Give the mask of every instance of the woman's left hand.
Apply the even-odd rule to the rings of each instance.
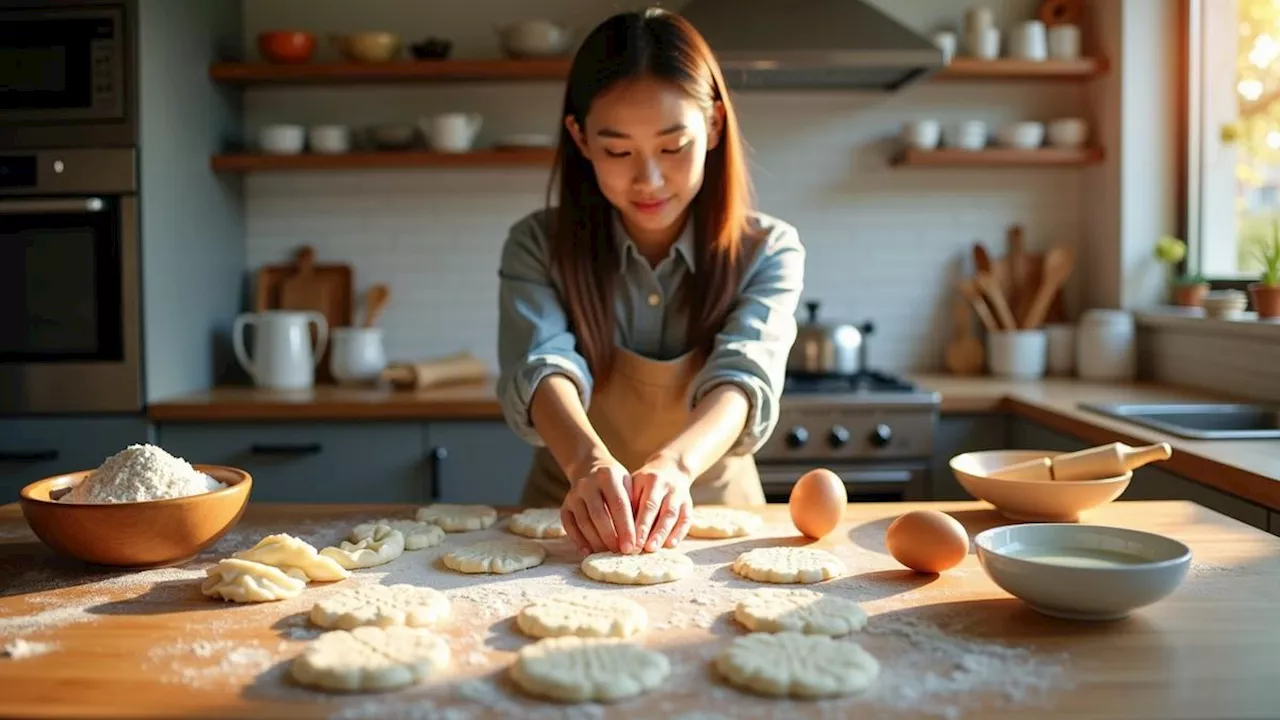
[[[635,527],[638,547],[645,552],[652,552],[662,547],[672,548],[681,541],[687,533],[692,520],[693,505],[690,494],[690,489],[693,479],[678,461],[659,455],[652,458],[642,467],[632,474],[632,503],[637,513]]]

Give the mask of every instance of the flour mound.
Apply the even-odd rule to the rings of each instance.
[[[168,453],[159,447],[148,444],[134,444],[108,458],[60,501],[76,503],[112,503],[150,501],[196,495],[226,488],[224,484],[195,469],[187,462]]]

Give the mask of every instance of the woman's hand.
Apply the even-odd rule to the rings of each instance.
[[[672,548],[681,541],[687,533],[692,520],[693,505],[690,494],[690,489],[693,479],[687,470],[675,459],[662,455],[657,455],[651,459],[631,477],[632,503],[638,512],[635,524],[638,542],[645,552],[652,552],[662,547]]]
[[[631,554],[636,545],[631,505],[631,480],[625,468],[611,457],[602,455],[593,458],[584,465],[586,469],[571,475],[571,486],[561,506],[561,521],[567,533],[583,555],[606,550]]]

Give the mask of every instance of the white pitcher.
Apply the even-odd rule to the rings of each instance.
[[[252,378],[258,387],[280,390],[308,389],[314,386],[315,369],[327,346],[328,336],[327,321],[321,313],[312,311],[273,310],[259,313],[245,313],[236,318],[232,330],[233,349],[238,362]],[[250,325],[255,327],[254,356],[250,357],[245,349],[244,330]],[[317,345],[312,349],[310,326],[313,322],[317,329]]]
[[[430,147],[437,152],[462,153],[470,150],[483,124],[483,117],[477,113],[450,112],[419,119],[420,128],[427,139]]]

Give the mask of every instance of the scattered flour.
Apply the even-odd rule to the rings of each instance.
[[[108,458],[94,471],[60,500],[64,502],[83,503],[114,503],[147,501],[190,496],[222,489],[226,486],[209,476],[196,470],[184,460],[173,456],[157,446],[148,444],[133,444]]]
[[[17,635],[45,631],[76,623],[93,620],[97,617],[87,612],[90,605],[76,604],[57,607],[26,615],[0,617],[0,636]]]
[[[253,642],[239,644],[226,640],[199,640],[192,642],[181,642],[153,647],[148,654],[149,659],[158,669],[171,671],[160,673],[160,677],[167,682],[178,682],[196,687],[224,683],[238,683],[264,672],[278,661],[279,648],[273,651]]]
[[[1,648],[3,656],[16,660],[20,660],[45,654],[54,650],[59,646],[55,643],[31,642],[18,637]]]

